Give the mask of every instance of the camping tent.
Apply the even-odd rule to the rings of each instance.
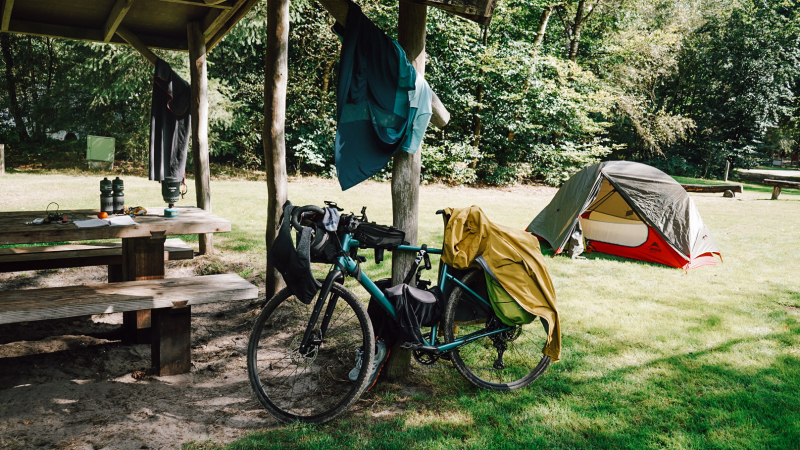
[[[623,161],[611,161],[593,165],[579,171],[564,184],[551,201],[528,226],[527,231],[548,242],[559,255],[571,238],[584,238],[590,250],[687,269],[716,264],[714,254],[719,255],[719,249],[704,224],[694,203],[680,184],[663,172],[645,164]]]

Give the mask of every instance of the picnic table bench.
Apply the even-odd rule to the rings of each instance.
[[[189,255],[185,249],[169,249],[167,236],[174,235],[227,232],[232,228],[230,222],[201,209],[192,207],[182,207],[178,217],[164,217],[162,208],[147,208],[149,214],[133,218],[135,224],[121,226],[77,227],[74,223],[58,224],[28,225],[34,218],[47,216],[45,211],[0,212],[0,245],[13,245],[122,238],[121,246],[102,249],[62,246],[45,247],[38,251],[33,247],[15,247],[0,256],[20,270],[23,262],[35,268],[46,268],[50,263],[62,266],[70,264],[88,265],[97,263],[109,265],[109,284],[0,291],[0,324],[116,312],[123,312],[123,341],[130,343],[149,343],[152,348],[153,369],[160,375],[184,374],[190,370],[190,322],[191,305],[221,301],[256,298],[258,294],[256,287],[235,274],[165,279],[165,260]],[[96,216],[98,210],[70,210],[62,213],[69,216],[88,217]]]
[[[121,281],[122,243],[103,243],[101,244],[71,244],[51,246],[0,248],[0,273],[35,270],[96,266],[109,266],[109,281]],[[165,239],[164,248],[164,260],[186,260],[193,259],[194,255],[193,249],[180,239],[176,238]]]
[[[766,185],[773,186],[773,190],[771,200],[777,200],[781,192],[782,188],[789,188],[800,189],[800,182],[787,181],[783,180],[768,179],[764,179],[763,182]]]
[[[191,306],[214,302],[257,298],[258,288],[234,273],[180,278],[172,278],[87,285],[5,291],[0,291],[0,324],[4,324],[74,317],[78,316],[147,310],[151,310],[151,356],[152,366],[159,375],[170,375],[190,372],[191,365],[190,337]]]

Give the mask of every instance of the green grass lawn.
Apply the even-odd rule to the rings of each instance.
[[[800,192],[785,189],[778,201],[769,200],[771,188],[745,184],[745,192],[730,200],[718,194],[691,194],[722,252],[724,263],[687,272],[681,270],[596,254],[582,262],[560,257],[547,259],[557,292],[563,339],[562,361],[551,366],[537,382],[524,390],[507,393],[477,391],[452,369],[419,370],[398,384],[380,382],[346,418],[323,426],[293,425],[258,431],[228,446],[211,443],[190,443],[185,448],[270,449],[350,448],[367,449],[501,449],[505,448],[592,449],[800,449]],[[433,185],[421,187],[421,242],[441,243],[441,218],[433,213],[441,207],[480,205],[492,221],[523,229],[551,198],[555,190],[529,187],[479,189]],[[256,181],[212,181],[213,212],[232,221],[233,232],[215,237],[222,265],[231,260],[260,273],[264,270],[265,185]],[[99,201],[99,179],[53,175],[13,174],[0,177],[0,210],[41,210],[52,200],[66,208],[97,208]],[[388,224],[392,220],[389,183],[364,183],[344,193],[330,180],[303,179],[290,182],[289,198],[298,205],[333,200],[356,213],[365,204],[370,220]],[[158,184],[133,177],[125,179],[128,205],[162,205]],[[376,278],[388,274],[388,263],[376,268],[368,263],[364,269]],[[420,386],[432,395],[405,394],[407,386]],[[680,182],[697,183],[702,181],[682,178]]]

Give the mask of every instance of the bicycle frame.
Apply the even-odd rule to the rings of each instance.
[[[343,236],[342,247],[344,255],[339,257],[336,267],[332,268],[325,280],[317,300],[299,350],[302,355],[311,350],[308,346],[316,323],[321,313],[322,308],[334,282],[342,276],[341,268],[349,275],[354,277],[378,302],[381,306],[394,320],[397,316],[396,310],[383,293],[368,276],[360,271],[358,264],[350,255],[350,250],[359,246],[359,242],[348,233]],[[506,326],[490,331],[478,331],[459,338],[448,344],[434,345],[437,334],[438,325],[434,325],[431,329],[431,343],[423,337],[425,349],[440,353],[444,353],[463,345],[487,336],[505,332],[513,328]],[[438,282],[441,290],[445,293],[445,288],[448,283],[453,283],[463,289],[469,299],[478,306],[492,312],[492,307],[490,303],[448,272],[448,266],[444,264]],[[320,338],[311,344],[322,344],[327,330],[327,326],[336,304],[337,298],[332,296],[320,327]],[[423,247],[404,245],[399,245],[396,251],[404,251],[419,252]],[[441,249],[428,248],[426,251],[432,254],[443,254]]]

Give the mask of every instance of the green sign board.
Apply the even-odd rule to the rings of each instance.
[[[115,139],[110,137],[88,136],[87,139],[87,152],[86,159],[92,161],[104,161],[113,163],[115,147]]]

